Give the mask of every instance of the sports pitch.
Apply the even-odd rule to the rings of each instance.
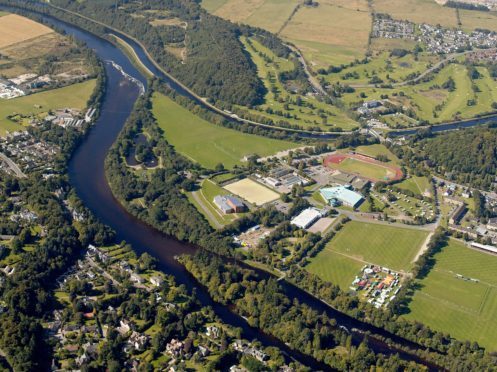
[[[308,271],[317,275],[323,279],[339,285],[346,290],[363,265],[369,263],[390,268],[397,271],[407,271],[411,268],[412,262],[429,233],[412,229],[395,227],[386,225],[351,221],[346,224],[318,255],[311,259],[311,263],[306,267]]]
[[[255,205],[260,206],[275,200],[279,199],[279,194],[260,184],[250,179],[246,178],[239,181],[226,185],[224,188],[230,192],[241,197],[246,200],[250,203]]]
[[[435,255],[435,265],[429,274],[419,282],[421,289],[415,293],[409,307],[410,311],[405,317],[411,320],[421,321],[436,330],[449,333],[457,339],[475,341],[491,351],[497,350],[497,288],[497,256],[473,250],[452,239],[447,246],[439,253]],[[470,278],[478,280],[478,282],[468,279]]]
[[[402,179],[403,175],[402,171],[396,166],[380,162],[370,157],[357,154],[343,154],[337,153],[329,156],[324,159],[324,165],[328,167],[349,173],[355,174],[364,178],[366,178],[374,182],[381,181],[389,182]]]

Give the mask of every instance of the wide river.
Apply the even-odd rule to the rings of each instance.
[[[276,346],[295,359],[315,370],[330,368],[316,360],[290,348],[285,344],[255,328],[250,327],[245,320],[227,307],[214,302],[203,287],[173,258],[178,255],[195,253],[199,248],[176,240],[143,223],[127,212],[112,194],[105,175],[104,164],[107,153],[124,125],[142,88],[146,86],[146,80],[121,50],[109,42],[81,29],[55,19],[43,16],[46,21],[87,44],[105,63],[107,78],[106,92],[100,116],[86,138],[74,153],[69,164],[69,174],[71,183],[84,203],[96,217],[115,230],[118,241],[125,241],[131,244],[137,253],[147,252],[158,259],[163,271],[174,276],[178,284],[184,284],[189,291],[195,291],[197,298],[203,305],[212,307],[217,315],[225,322],[242,329],[244,338],[257,339],[265,346]],[[284,281],[280,281],[282,286],[289,297],[305,303],[320,312],[326,311],[330,317],[337,320],[338,325],[345,327],[352,333],[355,342],[361,341],[365,332],[391,338],[397,343],[410,350],[424,349],[404,339],[350,317],[331,308],[307,293]],[[431,369],[437,369],[434,365],[408,353],[393,348],[387,344],[372,337],[367,341],[373,350],[387,354],[398,353],[404,359],[423,363]],[[158,76],[167,80],[152,64],[138,46],[123,35],[119,35],[130,43],[147,67]],[[185,93],[171,81],[172,87],[181,93]],[[264,277],[269,275],[259,271]]]

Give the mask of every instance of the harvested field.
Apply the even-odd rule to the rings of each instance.
[[[33,21],[27,18],[12,14],[11,14],[0,17],[0,48],[2,48],[11,45],[54,32],[53,30],[43,25]]]
[[[246,200],[250,203],[259,206],[263,205],[267,203],[275,200],[279,198],[279,194],[260,184],[250,179],[247,178],[227,185],[224,188],[230,192],[241,197]]]
[[[234,22],[239,22],[243,21],[252,15],[256,10],[258,8],[264,4],[265,0],[230,0],[225,4],[218,8],[215,14],[223,18],[229,19]]]

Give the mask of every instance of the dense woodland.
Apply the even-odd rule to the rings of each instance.
[[[147,0],[140,3],[121,2],[116,11],[115,0],[90,1],[56,0],[54,5],[75,11],[124,31],[142,42],[158,63],[164,68],[202,97],[208,97],[214,101],[247,105],[254,105],[261,102],[265,93],[265,88],[257,76],[256,68],[245,51],[238,38],[244,32],[252,32],[256,30],[245,27],[242,28],[218,17],[211,15],[202,9],[198,3],[192,0],[168,1]],[[177,18],[187,23],[186,30],[176,27],[172,33],[170,27],[154,27],[145,19],[133,16],[137,11],[150,10],[161,12],[168,12],[169,16]],[[166,50],[167,43],[176,43],[183,41],[186,48],[186,63],[182,63],[176,56]],[[101,34],[103,30],[93,24],[80,19],[70,19],[84,24],[86,28]],[[58,16],[66,18],[72,16],[58,12]],[[276,44],[275,38],[268,38],[272,44]],[[258,29],[258,32],[267,35],[264,31]],[[285,48],[278,44],[279,49]]]
[[[497,128],[490,126],[450,132],[443,135],[433,135],[429,132],[412,140],[412,146],[414,150],[406,149],[394,149],[403,159],[407,165],[421,172],[426,173],[430,170],[448,180],[480,189],[495,190],[495,178],[497,174]]]
[[[259,277],[253,270],[243,269],[234,265],[224,263],[220,258],[204,253],[200,253],[195,256],[183,256],[181,259],[185,266],[201,283],[205,285],[214,299],[220,303],[233,305],[236,312],[246,317],[250,325],[255,326],[287,343],[294,349],[310,355],[334,369],[343,370],[367,370],[375,366],[384,368],[388,370],[402,368],[420,368],[413,362],[408,362],[401,360],[396,356],[389,357],[373,353],[364,342],[357,344],[347,332],[337,326],[336,321],[325,314],[321,314],[306,305],[287,297],[275,279],[266,279]]]

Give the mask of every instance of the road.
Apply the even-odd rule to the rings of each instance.
[[[0,159],[1,159],[7,163],[7,164],[16,175],[17,177],[21,178],[25,178],[27,177],[17,165],[15,162],[14,162],[8,157],[3,153],[0,152]]]
[[[316,91],[325,96],[329,96],[329,95],[319,82],[312,74],[308,65],[305,59],[302,54],[298,48],[294,46],[289,44],[285,44],[286,46],[296,54],[300,62],[303,66],[306,74],[310,83],[314,88]]]
[[[467,51],[459,53],[455,53],[448,56],[443,60],[437,63],[431,67],[426,70],[415,78],[401,82],[391,84],[392,87],[399,87],[411,84],[416,83],[432,72],[439,68],[443,65],[457,58],[473,52],[474,51]],[[356,88],[373,88],[378,86],[380,84],[353,84],[349,87]],[[496,51],[497,49],[488,49]]]

